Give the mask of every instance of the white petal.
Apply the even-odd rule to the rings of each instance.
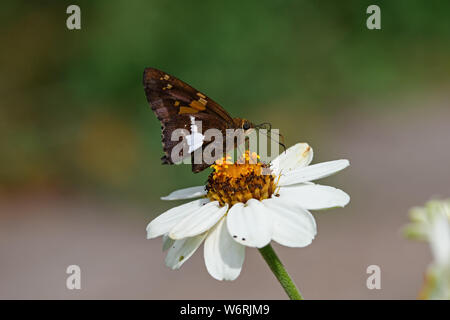
[[[286,172],[282,171],[281,176],[279,183],[280,186],[287,185],[297,184],[305,182],[312,181],[317,179],[324,178],[344,169],[349,166],[349,161],[344,159],[342,160],[338,160],[326,162],[321,163],[301,168]]]
[[[344,207],[350,200],[349,195],[339,189],[333,187],[314,184],[304,184],[288,187],[281,187],[279,192],[281,201],[288,201],[296,203],[305,209],[312,210],[317,210],[338,207]]]
[[[161,200],[175,200],[186,199],[197,198],[206,195],[207,191],[206,192],[205,186],[194,186],[196,187],[191,187],[182,189],[175,191],[164,197],[161,197]]]
[[[271,240],[273,228],[271,212],[259,201],[251,198],[245,205],[241,203],[235,204],[229,211],[227,217],[227,226],[230,233],[234,240],[242,244],[247,246],[261,248],[268,244]]]
[[[438,266],[445,266],[450,265],[450,223],[446,216],[444,214],[440,215],[437,215],[432,222],[431,228],[431,232],[429,234],[430,244],[433,254],[435,262]]]
[[[168,252],[165,261],[166,265],[172,269],[176,269],[180,268],[183,263],[188,260],[201,244],[206,236],[206,233],[197,236],[183,239],[174,241],[174,242]]]
[[[233,240],[229,233],[225,222],[226,218],[222,218],[209,233],[205,241],[204,248],[204,257],[206,266],[208,271],[212,277],[218,280],[235,280],[239,275],[244,261],[245,253],[245,247]]]
[[[206,203],[210,201],[207,199],[199,199],[173,208],[167,211],[160,215],[149,223],[146,229],[147,231],[147,238],[149,239],[157,237],[169,232],[173,227],[183,219],[189,215],[202,207]]]
[[[277,175],[281,172],[285,173],[291,170],[297,169],[303,167],[308,166],[312,160],[313,156],[313,149],[306,143],[299,143],[293,146],[292,146],[282,153],[276,158],[271,162],[271,168],[273,172]]]
[[[273,211],[273,217],[274,229],[273,231],[272,240],[289,247],[303,247],[309,245],[315,237],[317,230],[314,218],[309,212],[301,207],[297,204],[290,202],[284,201],[280,198],[273,198],[271,199],[263,200],[263,203],[268,209]]]
[[[171,239],[168,235],[169,234],[164,234],[163,237],[163,251],[165,251],[169,249],[173,244],[175,240]]]
[[[218,220],[223,216],[224,216],[229,206],[220,207],[218,201],[214,201],[206,204],[200,208],[190,215],[186,217],[175,225],[170,231],[169,236],[173,239],[180,239],[195,236],[204,232],[208,230],[217,223]]]

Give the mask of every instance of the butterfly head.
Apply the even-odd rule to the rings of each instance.
[[[234,118],[233,120],[235,128],[238,129],[242,129],[246,132],[251,129],[255,128],[255,125],[249,121],[245,119],[239,118]]]

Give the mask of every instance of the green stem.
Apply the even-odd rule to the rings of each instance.
[[[277,279],[291,300],[303,300],[303,298],[299,291],[287,272],[282,263],[278,257],[270,244],[264,247],[259,249],[261,254],[267,263]]]

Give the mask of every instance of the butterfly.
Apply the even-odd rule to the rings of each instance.
[[[202,160],[200,164],[192,161],[197,150],[202,151],[214,140],[207,141],[203,134],[209,129],[219,129],[225,137],[227,129],[242,129],[245,135],[254,129],[268,124],[266,123],[256,126],[251,121],[241,118],[234,118],[220,105],[206,95],[173,76],[154,68],[145,68],[143,78],[143,83],[147,99],[151,107],[161,124],[162,134],[162,143],[164,155],[161,159],[163,164],[173,164],[191,155],[192,171],[197,174],[212,164]],[[174,140],[172,135],[176,129],[186,129],[190,134]],[[186,151],[180,155],[178,152],[173,153],[175,146],[182,142]],[[214,160],[221,158],[228,151],[223,140],[224,148],[224,153],[214,155]],[[234,149],[242,140],[230,144]],[[201,121],[201,130],[198,129],[197,121]],[[175,153],[177,159],[173,159]]]

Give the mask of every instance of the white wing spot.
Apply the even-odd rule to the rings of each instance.
[[[203,142],[205,138],[203,134],[199,132],[198,133],[198,128],[196,124],[195,123],[195,118],[194,116],[190,116],[191,122],[191,134],[187,136],[186,137],[186,138],[189,148],[188,152],[191,153],[202,146]]]

